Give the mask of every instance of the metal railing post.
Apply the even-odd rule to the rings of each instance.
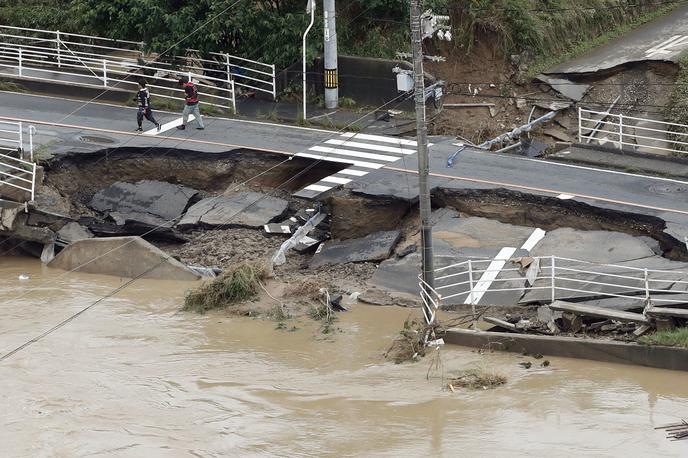
[[[237,114],[236,101],[235,84],[235,80],[231,80],[231,85],[232,97],[231,99],[232,105],[231,107],[233,111],[233,114]]]
[[[578,142],[581,143],[582,143],[582,109],[583,108],[579,107],[578,114]]]
[[[103,79],[103,83],[106,88],[108,86],[107,69],[107,62],[104,58],[102,62]]]
[[[273,96],[273,101],[276,101],[276,69],[274,64],[271,65],[272,71],[272,78]]]
[[[23,62],[22,48],[19,48],[18,51],[18,76],[21,77],[23,76],[23,72],[22,68]]]
[[[18,125],[19,148],[21,152],[21,159],[24,159],[24,154],[23,133],[23,126],[22,122],[19,122]]]
[[[472,322],[472,327],[474,330],[477,324],[476,321],[476,316],[475,303],[473,293],[473,278],[472,265],[472,261],[470,258],[468,261],[469,287],[469,297],[473,319]]]
[[[647,267],[644,270],[644,274],[645,294],[645,299],[648,300],[650,299],[649,277],[649,276]]]
[[[32,165],[32,176],[31,195],[31,202],[35,201],[35,195],[36,175],[36,165],[34,162]]]
[[[619,113],[619,149],[622,150],[623,148],[623,114]]]
[[[231,83],[232,79],[230,61],[230,55],[227,53],[225,53],[226,60],[227,76],[228,87],[231,87]]]
[[[56,33],[57,54],[58,69],[59,68],[61,68],[61,43],[60,32],[59,29]]]
[[[33,135],[35,134],[36,130],[35,126],[31,125],[29,127],[29,142],[30,150],[29,148],[30,156],[30,161],[32,162],[34,161],[33,156],[33,150],[34,152],[33,143]]]
[[[551,261],[551,302],[553,303],[555,300],[556,295],[555,274],[555,258],[553,255],[550,257]]]

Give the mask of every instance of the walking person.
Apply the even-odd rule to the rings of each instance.
[[[147,83],[143,80],[138,81],[139,89],[135,99],[138,105],[137,120],[138,127],[136,132],[142,132],[142,122],[144,117],[149,121],[155,124],[157,131],[161,131],[161,125],[155,120],[150,103],[150,94],[147,87]]]
[[[183,121],[182,125],[178,126],[177,129],[184,130],[188,121],[189,115],[193,114],[198,124],[197,130],[204,130],[204,126],[199,107],[199,102],[198,91],[194,83],[182,77],[179,81],[179,85],[183,87],[185,92],[185,101],[186,103],[183,112]]]

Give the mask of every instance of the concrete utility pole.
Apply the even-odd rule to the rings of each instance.
[[[428,179],[429,167],[425,98],[423,59],[421,20],[421,0],[410,0],[410,19],[415,87],[415,98],[417,129],[417,147],[419,178],[419,194],[421,229],[422,278],[425,283],[434,288],[434,271],[431,217],[431,203]]]
[[[324,14],[324,65],[325,107],[328,109],[334,109],[338,107],[338,62],[337,41],[335,0],[323,0]]]
[[[303,116],[304,122],[307,118],[307,60],[306,62],[307,54],[307,36],[311,29],[314,23],[315,15],[315,6],[316,8],[315,0],[307,0],[307,13],[310,13],[311,16],[309,25],[304,33],[303,38],[303,69],[302,73],[303,95]]]

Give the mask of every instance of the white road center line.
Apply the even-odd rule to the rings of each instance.
[[[512,257],[516,250],[514,247],[503,247],[484,272],[479,280],[474,287],[472,292],[468,295],[463,304],[471,304],[471,302],[478,304],[493,282],[497,277],[508,260]]]
[[[547,232],[539,228],[536,228],[527,240],[522,246],[521,249],[525,250],[529,252],[543,239]]]
[[[505,264],[513,255],[516,251],[516,248],[510,247],[503,247],[494,259],[489,265],[471,292],[465,300],[463,304],[471,304],[472,299],[474,304],[478,304],[493,282],[498,276]],[[547,232],[537,227],[520,248],[529,252],[544,238]]]
[[[143,133],[143,135],[154,136],[170,130],[177,127],[182,125],[183,121],[183,117],[174,120],[170,122],[163,124],[159,132],[156,127]],[[188,122],[195,120],[195,115],[189,115]]]

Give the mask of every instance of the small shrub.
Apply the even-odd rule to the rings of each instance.
[[[352,98],[346,97],[343,97],[339,98],[339,105],[341,108],[348,109],[354,108],[356,106],[356,102]]]
[[[238,266],[232,270],[225,272],[216,278],[187,293],[183,310],[204,313],[210,310],[229,307],[257,297],[260,289],[260,282],[267,277],[267,271],[262,267],[252,263],[245,263]]]

